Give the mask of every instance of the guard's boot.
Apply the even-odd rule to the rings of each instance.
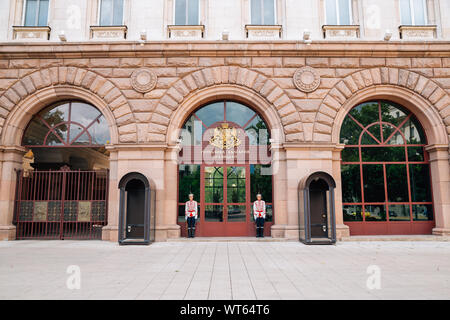
[[[260,227],[260,237],[263,238],[264,238],[264,228],[262,227]]]
[[[256,236],[258,239],[259,235],[259,227],[256,227]]]
[[[192,228],[191,233],[191,237],[194,238],[195,238],[195,228],[196,227]]]
[[[188,238],[191,238],[191,228],[188,228]]]

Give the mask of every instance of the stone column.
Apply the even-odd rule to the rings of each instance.
[[[271,147],[272,157],[273,190],[274,220],[275,224],[271,228],[271,235],[275,238],[285,238],[285,229],[288,223],[287,202],[287,198],[286,157],[286,153],[280,144],[272,143]]]
[[[174,146],[170,146],[165,150],[164,171],[164,212],[163,223],[166,230],[166,238],[179,238],[181,235],[181,229],[177,223],[178,215],[178,202],[177,204],[178,196],[178,155],[180,151],[180,146],[176,145]]]
[[[118,187],[119,182],[118,179],[118,165],[117,161],[118,157],[118,150],[107,147],[110,151],[109,173],[108,208],[108,224],[102,228],[102,240],[117,242],[118,240],[118,231],[119,209],[119,205],[120,193]]]
[[[432,145],[425,147],[429,154],[430,160],[431,177],[433,194],[433,201],[435,216],[435,227],[432,232],[436,235],[450,236],[450,182],[449,149],[448,145]]]
[[[335,180],[336,184],[335,195],[335,207],[336,229],[336,238],[339,240],[350,235],[350,231],[348,226],[344,224],[343,218],[342,197],[342,191],[341,168],[341,152],[344,148],[344,145],[338,144],[333,151],[332,156],[332,175]]]
[[[0,150],[0,222],[0,240],[14,240],[16,236],[16,228],[13,224],[15,194],[17,178],[17,170],[22,169],[23,159],[26,149],[22,147],[1,147]]]

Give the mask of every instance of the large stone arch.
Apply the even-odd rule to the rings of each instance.
[[[34,114],[47,105],[58,100],[69,99],[81,99],[93,104],[104,114],[110,126],[112,143],[128,143],[137,141],[137,133],[135,119],[127,100],[119,89],[115,87],[113,83],[100,75],[84,69],[75,67],[53,67],[36,71],[19,79],[8,88],[0,97],[0,128],[2,145],[16,145],[22,136],[22,132]]]
[[[389,99],[404,105],[410,109],[419,119],[427,134],[430,143],[437,144],[448,144],[450,132],[450,98],[444,89],[433,81],[415,72],[396,68],[382,67],[362,70],[349,75],[337,83],[323,99],[316,116],[313,132],[313,140],[338,143],[341,124],[345,116],[351,108],[360,103],[372,99]]]
[[[285,92],[274,81],[255,71],[240,67],[234,66],[220,66],[218,67],[211,67],[202,69],[187,75],[175,82],[160,100],[153,113],[149,127],[148,137],[150,141],[163,142],[167,140],[168,131],[171,120],[178,108],[188,99],[206,88],[226,86],[230,94],[235,87],[235,94],[244,93],[249,97],[248,102],[253,98],[261,97],[266,103],[256,106],[263,115],[265,112],[264,108],[272,108],[276,116],[280,121],[283,132],[283,139],[286,141],[304,141],[302,122],[297,110]],[[217,90],[216,91],[217,97],[221,96],[226,97]]]

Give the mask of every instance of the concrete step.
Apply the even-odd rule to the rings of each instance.
[[[183,238],[175,238],[167,239],[168,242],[279,242],[298,241],[296,240],[281,238],[263,237],[265,238],[247,237],[203,237],[187,238],[181,237]]]
[[[450,241],[450,237],[443,236],[429,235],[375,235],[371,236],[357,236],[343,237],[340,241]]]

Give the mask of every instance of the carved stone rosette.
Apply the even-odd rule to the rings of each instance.
[[[139,68],[132,73],[131,78],[131,84],[133,88],[137,91],[141,93],[145,93],[150,91],[154,89],[156,85],[157,81],[157,76],[155,72],[150,69],[146,68]]]
[[[305,92],[313,92],[319,87],[320,83],[320,76],[314,68],[307,66],[301,68],[296,71],[293,77],[293,81],[295,85],[300,91]]]

